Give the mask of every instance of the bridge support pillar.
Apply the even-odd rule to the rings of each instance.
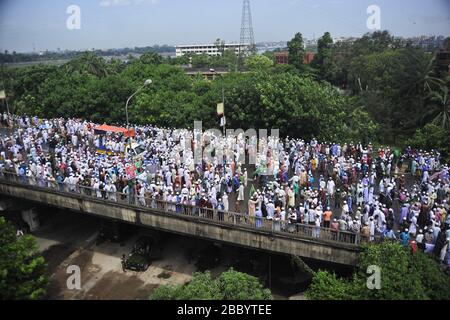
[[[14,201],[9,199],[5,199],[0,201],[0,212],[2,212],[10,210],[14,208],[15,206]]]
[[[315,275],[315,271],[311,269],[303,259],[301,259],[301,257],[295,255],[291,255],[291,265],[293,269],[294,273],[298,273],[298,272],[302,273],[306,273],[310,275],[310,276],[314,276]]]
[[[28,231],[33,232],[38,230],[40,226],[39,217],[36,209],[34,208],[30,208],[32,209],[22,210],[21,212],[21,216],[24,221],[28,224],[30,230]]]

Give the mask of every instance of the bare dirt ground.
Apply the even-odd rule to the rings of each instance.
[[[94,217],[44,208],[44,214],[40,214],[41,227],[34,235],[48,264],[48,274],[50,281],[46,299],[57,300],[147,300],[158,286],[169,284],[183,284],[191,281],[193,272],[209,270],[214,278],[231,267],[236,270],[254,275],[268,287],[270,270],[272,270],[272,292],[275,299],[288,299],[292,295],[292,299],[304,298],[295,294],[304,289],[308,282],[308,276],[300,274],[293,278],[289,260],[285,257],[225,245],[215,244],[208,241],[169,234],[162,234],[162,258],[153,262],[146,272],[122,271],[121,256],[129,253],[138,238],[153,231],[138,227],[132,227],[121,243],[115,243],[107,241],[97,244],[96,240],[102,221]],[[72,290],[68,288],[67,281],[72,274],[67,272],[68,266],[79,266],[81,275],[81,290]],[[269,262],[273,266],[269,270]]]
[[[78,299],[99,300],[105,299],[121,300],[148,299],[154,289],[163,284],[181,284],[190,281],[192,273],[197,270],[193,262],[187,262],[188,258],[180,253],[179,243],[169,240],[164,250],[163,260],[153,262],[149,269],[143,273],[128,271],[122,271],[121,256],[129,253],[140,234],[134,235],[122,243],[105,242],[99,245],[94,244],[98,231],[98,221],[89,217],[75,214],[64,214],[64,218],[53,220],[51,225],[45,225],[35,234],[39,247],[48,263],[48,274],[50,278],[50,284],[48,290],[47,299]],[[67,279],[71,274],[67,274],[67,268],[73,265],[79,266],[81,273],[81,290],[68,290],[67,285]]]

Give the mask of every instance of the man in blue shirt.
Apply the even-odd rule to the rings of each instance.
[[[392,240],[396,240],[396,236],[394,231],[390,228],[387,228],[385,232],[384,238],[385,237],[387,239]]]
[[[409,231],[410,230],[406,229],[400,234],[400,239],[403,246],[406,247],[408,246],[409,242]]]

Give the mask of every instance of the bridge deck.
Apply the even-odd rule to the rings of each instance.
[[[362,240],[360,234],[336,231],[329,229],[295,223],[290,221],[275,221],[264,218],[256,218],[233,212],[221,212],[217,210],[173,203],[169,203],[155,199],[150,199],[138,196],[134,197],[126,194],[101,192],[101,195],[91,188],[60,184],[50,181],[30,179],[7,173],[0,176],[0,194],[41,204],[53,206],[145,226],[171,232],[225,242],[252,248],[282,253],[299,255],[304,257],[344,264],[355,265]]]

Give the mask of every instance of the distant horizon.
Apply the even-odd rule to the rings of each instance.
[[[164,47],[172,47],[174,48],[178,46],[189,45],[204,45],[213,44],[214,40],[209,43],[189,43],[177,44],[175,45],[166,43],[160,44],[157,43],[148,45],[138,46],[133,45],[124,47],[95,48],[89,48],[69,49],[57,47],[56,49],[45,49],[38,51],[24,51],[10,50],[8,49],[3,50],[0,48],[0,53],[4,53],[7,50],[9,55],[10,54],[15,51],[16,53],[25,54],[38,54],[44,52],[50,52],[54,53],[61,52],[74,52],[97,51],[119,50],[152,47],[157,47],[155,46]],[[436,35],[421,35],[406,37],[397,36],[391,33],[391,35],[397,38],[402,38],[406,39],[426,37],[445,38],[450,37],[442,34]],[[278,43],[287,42],[290,40],[270,40],[266,41],[257,41],[256,44]],[[331,37],[334,39],[339,38],[343,38],[347,39],[352,38],[361,38],[363,35],[359,36],[337,37]],[[322,36],[312,39],[303,37],[303,39],[309,41],[316,40]],[[237,44],[240,42],[225,42],[228,44]],[[387,30],[380,30],[383,31],[389,31]]]
[[[197,44],[212,43],[219,37],[228,43],[239,43],[241,22],[242,0],[229,0],[225,2],[217,0],[60,0],[56,2],[52,0],[27,1],[23,0],[0,0],[0,51],[27,53],[50,51],[81,51],[94,49],[103,50],[153,46],[159,42],[171,46],[187,44]],[[367,12],[369,6],[375,4],[380,8],[381,30],[387,30],[394,36],[407,38],[438,35],[448,36],[450,32],[450,2],[446,0],[395,0],[253,0],[251,2],[253,25],[256,43],[269,42],[285,42],[292,38],[296,32],[301,32],[306,39],[318,39],[326,31],[330,32],[333,38],[357,38],[371,31],[367,26],[367,21],[370,16]],[[69,28],[67,24],[74,12],[70,5],[76,5],[80,12],[78,27]]]

